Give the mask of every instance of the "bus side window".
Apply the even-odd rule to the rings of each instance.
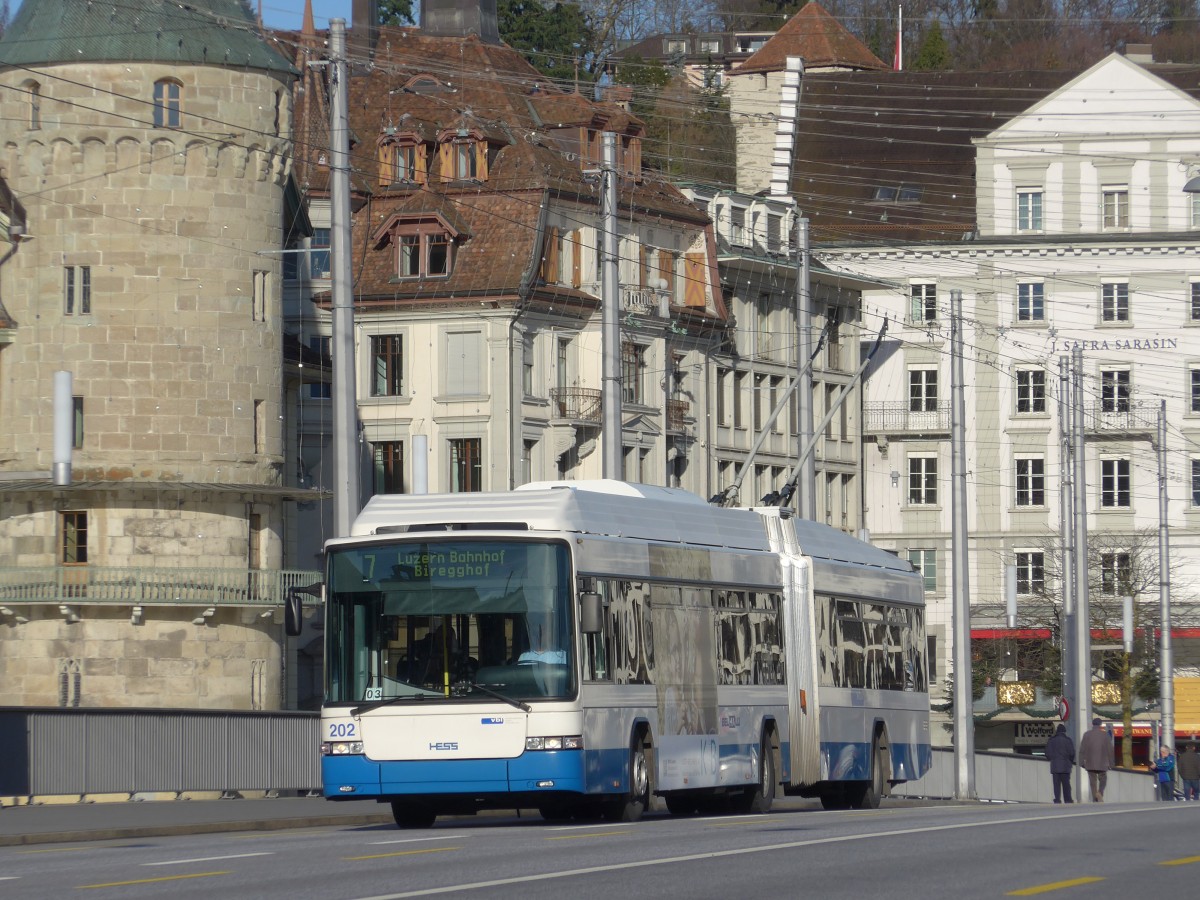
[[[598,580],[597,589],[601,596],[605,614],[601,616],[602,628],[599,633],[582,635],[584,660],[584,679],[588,681],[606,681],[611,679],[609,664],[612,644],[613,616],[609,613],[612,594],[612,583],[608,581]]]

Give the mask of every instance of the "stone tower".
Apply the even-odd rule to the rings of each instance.
[[[284,488],[281,419],[280,255],[281,235],[290,150],[292,66],[263,40],[244,0],[193,0],[187,6],[132,0],[115,7],[74,0],[24,2],[0,44],[0,116],[5,123],[0,172],[26,210],[27,226],[5,273],[10,327],[0,330],[0,705],[278,708],[282,697],[282,638],[273,613],[282,592],[281,550]],[[58,372],[71,373],[71,483],[54,482],[54,386]]]

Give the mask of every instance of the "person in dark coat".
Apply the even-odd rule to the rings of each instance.
[[[1185,800],[1193,801],[1200,800],[1200,757],[1197,753],[1195,743],[1189,741],[1186,745],[1184,752],[1180,753],[1177,759],[1177,770],[1179,777],[1183,783],[1184,795]]]
[[[1093,727],[1083,735],[1079,749],[1079,763],[1088,772],[1091,797],[1093,802],[1103,802],[1108,771],[1114,767],[1114,745],[1111,735],[1102,728],[1102,720],[1098,717],[1093,719]]]
[[[1065,724],[1059,724],[1055,733],[1046,744],[1045,754],[1050,765],[1054,794],[1053,802],[1057,804],[1061,802],[1073,803],[1071,783],[1071,777],[1075,761],[1075,746],[1072,740],[1067,734]]]

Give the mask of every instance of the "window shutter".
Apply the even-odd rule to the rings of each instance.
[[[558,264],[559,256],[559,227],[553,226],[547,230],[543,252],[541,271],[541,279],[547,283],[555,283],[558,279],[559,268]]]
[[[389,143],[380,144],[379,151],[379,182],[381,186],[386,186],[391,184],[393,179],[395,169],[394,158],[395,147]]]
[[[638,286],[644,288],[648,286],[648,252],[646,246],[643,244],[639,246],[639,267]]]
[[[686,280],[684,290],[684,300],[686,307],[705,308],[706,282],[705,278],[706,258],[704,253],[686,253],[684,263],[684,275]]]
[[[428,162],[427,145],[423,142],[416,145],[415,160],[415,181],[419,184],[425,184],[427,180]]]
[[[445,141],[439,145],[439,180],[443,183],[447,183],[453,180],[455,175],[454,169],[453,146],[453,142],[449,141]]]
[[[581,234],[580,230],[575,230],[571,235],[571,251],[572,255],[571,264],[571,283],[573,287],[577,288],[581,287],[582,281],[582,249]]]
[[[488,178],[488,143],[484,140],[480,140],[475,145],[477,179],[485,182]]]

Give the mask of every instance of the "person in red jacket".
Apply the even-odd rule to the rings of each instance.
[[[1079,749],[1079,763],[1088,773],[1090,793],[1093,802],[1103,802],[1107,779],[1107,773],[1114,765],[1114,747],[1112,737],[1101,726],[1101,718],[1093,718],[1091,729],[1082,737]]]

